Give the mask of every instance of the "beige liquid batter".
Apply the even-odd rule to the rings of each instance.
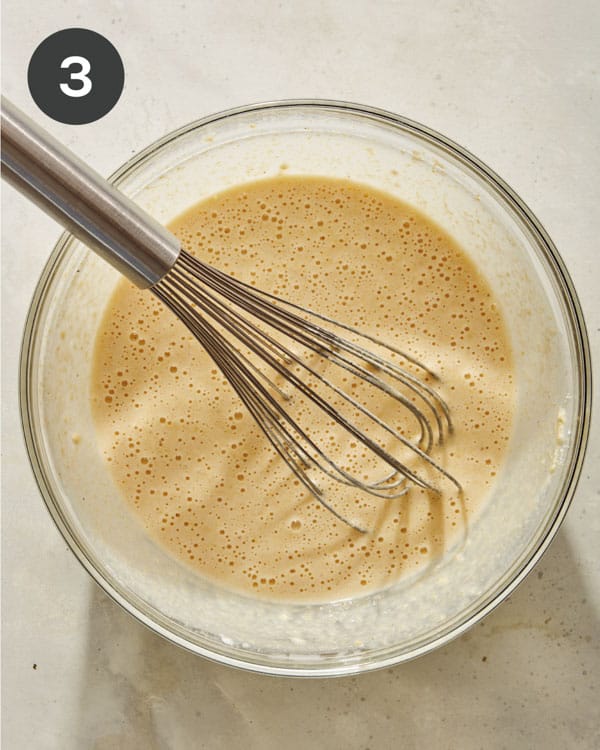
[[[499,309],[485,280],[451,239],[426,217],[390,196],[359,184],[316,177],[279,177],[239,186],[198,204],[170,225],[188,251],[245,281],[372,333],[411,353],[441,375],[437,387],[450,406],[456,433],[433,455],[465,488],[462,498],[450,483],[442,483],[442,496],[416,488],[400,499],[383,501],[364,494],[357,502],[356,491],[340,484],[330,489],[329,501],[345,514],[358,511],[369,533],[361,534],[332,517],[293,477],[208,356],[180,322],[151,295],[122,280],[111,299],[97,337],[92,400],[100,447],[126,500],[154,538],[205,577],[249,595],[310,601],[341,598],[377,590],[424,568],[464,536],[494,482],[506,451],[512,422],[513,388],[510,346]],[[330,430],[325,420],[312,429]]]

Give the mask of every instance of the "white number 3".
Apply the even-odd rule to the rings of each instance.
[[[82,97],[87,95],[92,89],[92,82],[87,75],[91,71],[91,66],[88,60],[81,56],[69,56],[62,61],[60,68],[67,69],[74,65],[79,65],[81,70],[69,73],[71,81],[80,81],[82,85],[76,88],[72,88],[70,84],[65,83],[61,83],[60,88],[63,93],[70,97]]]

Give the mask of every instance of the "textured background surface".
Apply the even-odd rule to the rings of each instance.
[[[17,404],[17,361],[23,323],[34,285],[60,229],[8,188],[3,193],[3,576],[3,748],[130,750],[197,748],[422,748],[597,748],[600,658],[598,638],[600,611],[600,430],[594,429],[583,474],[569,517],[543,560],[507,603],[461,639],[420,660],[382,672],[330,681],[301,681],[248,675],[193,657],[156,637],[115,606],[90,580],[61,539],[41,501],[25,455]],[[143,146],[181,124],[220,109],[259,100],[310,96],[353,100],[393,110],[431,126],[465,146],[494,168],[529,204],[550,233],[568,265],[583,304],[596,361],[600,352],[600,311],[597,248],[599,232],[600,149],[596,130],[600,114],[600,14],[595,1],[447,0],[380,2],[239,2],[76,1],[3,0],[3,92],[106,175]],[[33,49],[48,34],[67,26],[86,26],[106,35],[122,53],[126,72],[125,91],[115,110],[95,124],[77,127],[53,123],[36,110],[26,88],[26,68]]]

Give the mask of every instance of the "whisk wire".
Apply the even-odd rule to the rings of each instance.
[[[434,443],[433,419],[438,444],[453,429],[447,404],[432,387],[398,364],[314,322],[311,316],[381,347],[435,378],[433,373],[414,358],[354,328],[255,288],[205,263],[182,251],[174,266],[153,289],[156,296],[174,312],[203,346],[235,390],[275,449],[310,493],[337,518],[358,531],[365,529],[340,514],[327,500],[322,489],[309,473],[314,468],[335,480],[384,499],[400,497],[409,490],[408,482],[436,493],[439,489],[370,435],[315,388],[319,384],[375,427],[460,489],[460,484],[428,454]],[[360,479],[331,457],[307,432],[282,404],[293,398],[264,371],[265,366],[340,426],[378,460],[391,469],[381,478],[373,480]],[[419,434],[416,439],[410,439],[379,417],[363,403],[312,366],[305,356],[298,354],[267,331],[264,325],[371,387],[393,399],[414,418]],[[383,374],[407,389],[406,394],[382,378]],[[256,356],[262,366],[257,366],[243,349]],[[294,367],[307,374],[307,378],[300,377]]]
[[[244,327],[255,327],[248,321],[231,320],[227,310],[223,311],[214,301],[205,301],[199,290],[195,289],[191,301],[203,310],[208,311],[229,331],[234,334],[241,342],[246,344],[266,363],[270,365],[280,374],[330,416],[335,419],[360,441],[389,463],[396,464],[396,470],[402,469],[403,474],[429,489],[434,489],[389,454],[384,452],[375,442],[371,441],[350,422],[337,412],[329,402],[316,393],[292,372],[287,369],[267,351],[262,349],[256,338],[248,337],[244,331]],[[376,489],[380,482],[372,485],[366,483],[357,483],[356,479],[338,465],[314,443],[291,417],[269,393],[261,388],[261,393],[267,397],[276,407],[279,417],[287,421],[302,438],[310,443],[310,447],[335,471],[335,475],[331,474],[323,464],[313,459],[321,470],[339,480],[345,479],[347,483],[355,486],[359,484],[364,489]],[[184,309],[180,316],[196,336],[194,320],[189,311],[189,302],[174,290],[180,289],[179,281],[173,281],[173,291]],[[365,413],[372,416],[383,427],[401,440],[405,439],[364,408]],[[290,357],[303,364],[297,356],[290,352]],[[309,367],[304,365],[320,379],[321,376]],[[205,333],[204,326],[198,332]],[[331,388],[336,387],[324,380]],[[256,329],[259,334],[263,334],[260,329]],[[382,497],[391,497],[387,494]],[[430,458],[424,454],[425,459]]]
[[[172,282],[174,289],[186,291],[193,303],[218,320],[220,324],[250,348],[268,364],[332,417],[331,406],[328,401],[321,398],[299,378],[261,348],[257,338],[266,340],[272,344],[272,348],[280,348],[285,354],[286,360],[295,362],[366,416],[373,420],[377,425],[408,447],[413,447],[409,441],[385,423],[359,402],[334,384],[329,381],[294,353],[286,349],[251,322],[242,318],[233,318],[229,309],[223,306],[219,300],[209,293],[200,290],[191,284],[175,279]],[[365,379],[394,396],[403,403],[406,401],[402,395],[388,388],[386,384],[372,378],[368,372],[364,371]],[[350,485],[357,482],[338,466],[334,465],[335,471],[342,475]],[[409,469],[403,466],[404,472],[417,483],[422,482],[416,474],[410,473]],[[373,489],[375,494],[382,481],[372,484],[363,484],[365,488]],[[422,414],[408,401],[407,407],[416,414],[422,420]],[[348,431],[354,432],[355,426],[344,420],[344,425]],[[362,433],[355,432],[356,436],[364,443]],[[431,461],[430,457],[423,452],[424,460]],[[431,485],[421,485],[433,490]],[[388,492],[381,497],[391,497]],[[321,465],[321,469],[327,473],[326,468]],[[391,489],[392,485],[388,484],[386,489]],[[330,463],[327,456],[321,455]],[[373,446],[365,443],[369,449]],[[268,377],[268,382],[273,383]],[[390,458],[387,454],[386,461]]]

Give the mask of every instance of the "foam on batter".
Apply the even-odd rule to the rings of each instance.
[[[448,235],[411,206],[364,185],[318,177],[278,177],[236,187],[196,205],[169,226],[189,252],[244,281],[359,328],[409,352],[437,372],[442,380],[434,385],[449,403],[455,428],[453,436],[433,455],[465,488],[461,498],[450,483],[441,483],[442,495],[415,488],[398,500],[378,500],[340,484],[329,488],[328,501],[370,529],[363,535],[334,518],[302,487],[274,451],[221,373],[184,326],[148,292],[141,292],[124,279],[117,287],[98,331],[91,396],[99,443],[123,496],[149,532],[162,545],[210,580],[255,596],[308,601],[337,599],[381,589],[407,574],[422,570],[465,534],[498,475],[510,436],[514,395],[511,351],[500,310],[485,279]],[[318,424],[311,413],[311,429],[352,448],[324,416]]]

